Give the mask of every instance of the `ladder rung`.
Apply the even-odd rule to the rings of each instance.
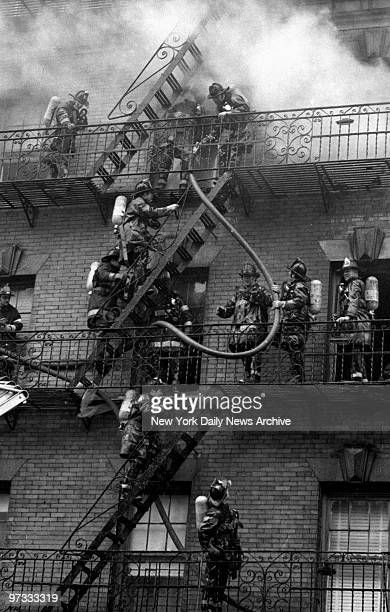
[[[199,61],[203,60],[202,59],[202,54],[198,46],[194,43],[193,42],[189,48],[189,52]]]
[[[113,183],[115,181],[114,180],[106,169],[102,166],[101,167],[97,169],[97,175],[98,175],[103,179],[104,183],[109,185]]]
[[[189,65],[184,58],[183,58],[179,61],[178,66],[183,72],[190,73],[191,71],[191,69]]]
[[[120,156],[117,152],[113,151],[108,156],[109,158],[118,170],[121,171],[126,165],[126,163],[122,161],[121,157]]]
[[[180,93],[183,91],[182,87],[179,82],[173,74],[172,74],[167,77],[166,81],[167,83],[175,93]]]
[[[156,120],[158,119],[158,115],[157,114],[152,107],[151,107],[150,104],[146,105],[143,111],[150,120]]]
[[[163,108],[169,108],[171,105],[171,103],[169,99],[165,93],[160,89],[155,94],[155,96],[158,101]]]
[[[216,226],[212,219],[205,213],[203,213],[200,218],[200,220],[204,225],[207,229],[214,229]]]
[[[188,235],[190,239],[191,239],[193,243],[201,245],[204,244],[204,241],[200,235],[195,228],[192,228]]]
[[[191,255],[183,245],[181,245],[177,250],[177,252],[182,259],[187,262],[192,260],[192,256]]]
[[[176,265],[172,262],[168,262],[165,267],[168,271],[171,274],[176,275],[178,274],[178,270]]]
[[[122,142],[123,148],[127,151],[132,151],[136,149],[136,148],[126,135],[122,135],[124,136],[120,139],[121,144]]]
[[[148,132],[144,126],[139,122],[135,122],[130,124],[130,129],[131,129],[135,132],[136,132],[140,140],[146,139],[148,136]]]

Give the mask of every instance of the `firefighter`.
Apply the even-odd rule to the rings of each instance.
[[[249,137],[247,126],[248,116],[241,114],[250,112],[249,102],[239,89],[235,87],[224,87],[219,83],[212,83],[209,87],[209,93],[208,98],[213,100],[217,108],[218,114],[221,124],[219,127],[214,126],[213,130],[209,136],[218,141],[219,146],[218,159],[219,174],[222,175],[225,171],[237,166],[239,162],[239,154],[245,150],[245,143]]]
[[[154,377],[161,382],[166,384],[181,383],[185,382],[186,375],[187,347],[167,330],[163,330],[160,332],[154,332],[153,347],[154,352],[153,365]],[[182,326],[185,334],[190,334],[192,330],[193,318],[191,311],[189,307],[178,293],[174,291],[172,278],[168,271],[164,271],[160,276],[157,282],[160,298],[154,311],[154,320],[162,320],[170,323],[176,326]]]
[[[150,406],[150,396],[146,393],[141,394],[135,389],[129,389],[126,393],[119,412],[119,427],[122,432],[122,438],[120,456],[126,459],[130,459],[130,463],[121,486],[121,499],[125,499],[131,490],[134,482],[138,475],[147,469],[151,462],[159,453],[161,449],[161,441],[158,432],[149,432],[143,433],[142,428],[142,413],[149,410]],[[141,489],[135,499],[136,500],[142,498],[143,491]]]
[[[0,289],[0,346],[5,349],[10,351],[15,352],[17,346],[16,337],[16,332],[22,331],[23,325],[21,316],[17,309],[9,303],[12,293],[9,285],[7,284]],[[0,373],[12,378],[13,370],[13,363],[2,357],[0,365]]]
[[[84,90],[80,90],[75,95],[69,94],[71,99],[63,104],[58,106],[55,112],[55,117],[56,125],[55,136],[51,143],[50,148],[55,154],[47,157],[44,161],[50,167],[51,178],[67,178],[69,171],[68,169],[70,157],[76,152],[75,143],[75,132],[79,127],[88,125],[87,115],[89,104],[88,98],[89,94]]]
[[[229,318],[233,316],[233,323],[229,339],[229,351],[234,352],[242,352],[252,349],[267,336],[268,309],[272,304],[271,296],[264,287],[257,282],[259,274],[254,265],[249,262],[245,262],[240,273],[242,285],[236,289],[234,297],[226,303],[224,307],[218,307],[216,314],[222,318]],[[245,378],[242,382],[259,382],[261,373],[261,357],[258,353],[254,358],[248,357],[243,359]]]
[[[124,217],[122,228],[127,256],[127,262],[130,267],[137,262],[142,272],[141,277],[145,280],[148,255],[148,249],[153,236],[148,231],[148,227],[155,229],[159,228],[158,218],[167,216],[172,212],[178,209],[178,204],[173,204],[166,207],[157,208],[152,205],[154,196],[152,185],[149,180],[145,179],[136,184],[134,197],[127,206]]]
[[[234,580],[239,572],[241,567],[242,552],[238,535],[238,528],[242,527],[237,510],[231,509],[226,502],[229,496],[230,481],[215,478],[211,486],[207,500],[207,508],[198,528],[198,535],[200,544],[206,556],[206,563],[201,608],[202,612],[221,612],[224,593],[229,577]]]
[[[343,273],[343,281],[339,284],[338,307],[338,312],[335,317],[338,330],[342,334],[347,350],[344,350],[344,355],[350,356],[350,376],[352,381],[359,382],[367,382],[367,374],[364,354],[365,352],[365,347],[369,348],[371,341],[371,320],[369,310],[366,303],[365,296],[365,282],[359,278],[359,271],[358,264],[354,261],[346,257],[341,269]]]
[[[89,329],[107,328],[111,325],[115,317],[119,314],[117,307],[117,300],[120,295],[119,286],[121,281],[126,277],[126,271],[121,271],[120,252],[118,248],[112,248],[102,259],[93,277],[93,288],[90,296],[88,305],[87,324]],[[114,294],[115,287],[118,287],[118,291],[117,295]]]
[[[306,283],[310,280],[306,275],[307,269],[305,264],[298,256],[288,268],[290,272],[289,279],[282,284],[280,299],[274,302],[274,307],[282,307],[282,316],[281,331],[278,338],[281,348],[287,351],[291,364],[293,377],[290,382],[304,382],[304,352],[310,321],[309,309],[310,305],[310,294],[309,289]]]

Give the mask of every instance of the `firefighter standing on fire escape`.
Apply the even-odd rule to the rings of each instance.
[[[230,480],[215,479],[211,485],[208,497],[200,496],[195,501],[197,527],[200,545],[206,556],[206,563],[201,608],[202,612],[221,612],[227,584],[229,578],[235,579],[240,571],[242,560],[242,554],[238,532],[238,528],[243,526],[239,519],[238,511],[230,508],[226,502],[229,497]]]
[[[75,133],[78,127],[89,125],[87,117],[89,103],[88,99],[89,93],[84,90],[80,90],[75,95],[69,94],[71,99],[63,104],[59,104],[59,99],[55,97],[52,98],[45,114],[45,123],[48,128],[53,118],[55,118],[56,124],[56,128],[53,139],[50,145],[50,149],[53,153],[47,156],[44,161],[50,170],[51,178],[66,178],[69,173],[69,165],[70,157],[76,152],[75,141]]]
[[[210,134],[203,138],[203,142],[211,142],[218,140],[219,147],[218,154],[218,162],[219,174],[221,175],[226,171],[235,167],[238,163],[239,154],[244,150],[245,146],[243,143],[248,140],[247,116],[241,114],[250,112],[249,102],[239,89],[235,87],[224,87],[219,83],[214,82],[209,87],[209,92],[208,99],[212,99],[216,105],[221,125],[220,127],[214,126]]]
[[[21,316],[17,309],[9,303],[12,293],[9,285],[7,284],[0,289],[0,345],[5,349],[12,351],[16,351],[16,332],[21,331],[23,327]],[[12,378],[13,368],[13,362],[7,359],[1,359],[0,368],[0,375],[5,375]]]

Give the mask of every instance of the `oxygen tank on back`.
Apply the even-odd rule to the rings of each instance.
[[[120,195],[116,197],[112,217],[112,225],[116,226],[120,225],[123,221],[123,220],[127,205],[127,196]]]
[[[321,310],[322,300],[322,282],[319,280],[311,280],[310,287],[310,305],[309,310],[310,314],[315,315],[319,314]]]
[[[99,261],[95,261],[91,263],[90,270],[88,274],[86,285],[86,290],[87,288],[88,293],[91,293],[93,288],[93,279],[96,271],[100,263]]]
[[[53,96],[50,100],[44,115],[43,118],[43,122],[46,128],[49,128],[52,122],[54,114],[60,102],[60,98],[56,96]]]
[[[208,501],[206,496],[203,495],[199,496],[195,499],[195,510],[196,524],[196,528],[199,529],[205,515],[208,509]]]
[[[378,279],[373,276],[369,276],[365,282],[365,298],[367,307],[369,311],[373,314],[377,309],[379,305],[379,288]]]

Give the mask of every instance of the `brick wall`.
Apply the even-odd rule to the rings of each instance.
[[[120,437],[114,417],[109,414],[95,419],[89,432],[70,410],[50,411],[42,407],[22,411],[16,429],[11,432],[0,421],[0,477],[5,480],[8,474],[12,474],[8,544],[15,547],[52,547],[61,546],[81,517],[112,478],[121,461],[118,456]],[[190,508],[187,547],[198,550],[194,516],[194,498],[206,492],[215,476],[229,477],[233,483],[230,504],[240,510],[245,528],[242,533],[243,547],[257,549],[313,549],[317,546],[319,511],[319,481],[311,465],[317,460],[326,461],[342,444],[356,440],[356,434],[268,434],[218,432],[218,434],[209,433],[199,449],[202,457],[202,468],[193,484]],[[377,445],[379,450],[378,461],[390,451],[390,440],[388,436],[369,434],[362,435],[366,441]],[[105,496],[96,510],[106,508],[117,500],[115,490]],[[79,534],[89,540],[99,527],[98,521]]]

